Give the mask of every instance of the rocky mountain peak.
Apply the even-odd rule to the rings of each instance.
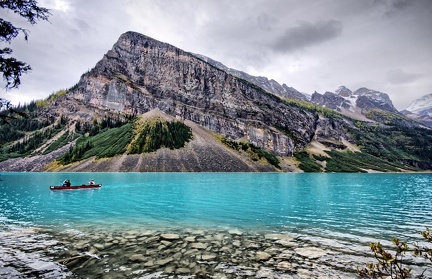
[[[336,110],[352,117],[363,119],[366,112],[372,109],[377,109],[387,111],[394,113],[399,113],[393,105],[392,102],[387,94],[364,87],[360,88],[353,92],[345,86],[340,86],[336,91],[336,93],[330,92],[326,92],[322,94],[315,92],[312,96],[311,101],[319,105]]]
[[[420,113],[423,111],[428,110],[432,110],[432,92],[431,94],[425,95],[411,103],[406,109],[406,110],[411,112],[414,113]]]
[[[352,91],[346,87],[344,86],[340,86],[335,92],[339,95],[343,97],[350,97],[352,95]]]
[[[365,96],[380,102],[382,102],[386,104],[390,107],[393,107],[394,109],[392,102],[387,94],[374,90],[369,89],[365,87],[362,87],[353,92],[354,95],[363,96]]]
[[[315,135],[319,118],[316,112],[305,111],[300,107],[281,101],[277,94],[270,94],[268,90],[264,90],[264,85],[270,88],[280,88],[282,92],[299,92],[287,86],[281,86],[276,82],[263,77],[255,78],[258,85],[244,78],[239,71],[234,75],[216,65],[209,59],[198,57],[173,46],[134,32],[126,32],[88,74],[83,75],[79,83],[69,94],[78,103],[105,111],[112,111],[131,115],[139,115],[155,109],[178,119],[187,120],[232,139],[245,139],[253,145],[278,155],[291,155],[298,148],[302,148],[308,144]],[[327,133],[336,135],[343,133],[335,123],[331,128],[321,129]]]
[[[176,48],[175,47],[167,43],[162,42],[150,37],[143,34],[131,31],[127,31],[129,32],[124,33],[120,36],[118,40],[115,44],[114,47],[125,47],[130,49],[143,47],[146,48],[154,48],[154,47],[167,49],[174,48]]]
[[[409,117],[417,120],[421,122],[430,127],[432,127],[432,92],[431,94],[425,95],[411,103],[408,108],[405,109],[402,113]]]

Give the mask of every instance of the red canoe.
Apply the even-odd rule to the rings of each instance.
[[[102,184],[96,184],[92,185],[88,185],[70,186],[50,186],[50,190],[67,190],[84,189],[97,189],[102,187]]]

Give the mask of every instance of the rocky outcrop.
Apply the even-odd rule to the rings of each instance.
[[[204,127],[233,139],[245,139],[257,146],[275,154],[283,156],[292,155],[295,149],[305,147],[313,137],[318,124],[318,114],[286,103],[278,97],[243,79],[234,76],[188,53],[173,46],[134,32],[127,32],[121,36],[114,46],[92,70],[83,75],[77,86],[67,95],[58,101],[57,106],[68,107],[68,98],[96,109],[132,114],[141,114],[156,108],[169,115],[196,123]]]

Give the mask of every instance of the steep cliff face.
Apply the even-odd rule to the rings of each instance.
[[[181,119],[190,120],[204,127],[234,139],[244,138],[259,147],[279,155],[292,155],[296,148],[302,148],[310,142],[319,124],[317,113],[312,112],[287,104],[277,97],[246,81],[225,72],[192,55],[173,46],[134,32],[127,32],[121,36],[115,45],[91,71],[83,75],[78,85],[70,93],[67,97],[100,110],[109,110],[132,114],[141,114],[156,108],[167,114]]]

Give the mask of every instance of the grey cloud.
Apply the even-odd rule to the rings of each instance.
[[[263,13],[251,19],[251,21],[253,24],[255,26],[266,31],[271,31],[276,24],[278,23],[278,19],[265,13]]]
[[[413,1],[411,0],[389,0],[382,2],[387,6],[388,12],[394,12],[398,10],[402,10],[409,6],[409,5],[413,3]]]
[[[415,0],[417,1],[411,0],[374,0],[374,1],[378,8],[382,10],[383,15],[391,17],[399,15],[406,12],[413,13],[422,13],[424,12],[429,13],[429,17],[432,9],[432,1],[428,0]]]
[[[328,20],[326,21],[318,21],[314,23],[308,22],[301,22],[297,25],[292,27],[285,30],[284,34],[277,39],[271,46],[275,51],[282,52],[289,52],[293,51],[314,45],[319,44],[337,37],[341,34],[343,29],[343,25],[340,21],[334,20]]]
[[[422,77],[422,75],[414,73],[408,73],[401,69],[396,69],[386,73],[387,80],[391,83],[394,84],[404,84],[411,83],[417,80]]]

